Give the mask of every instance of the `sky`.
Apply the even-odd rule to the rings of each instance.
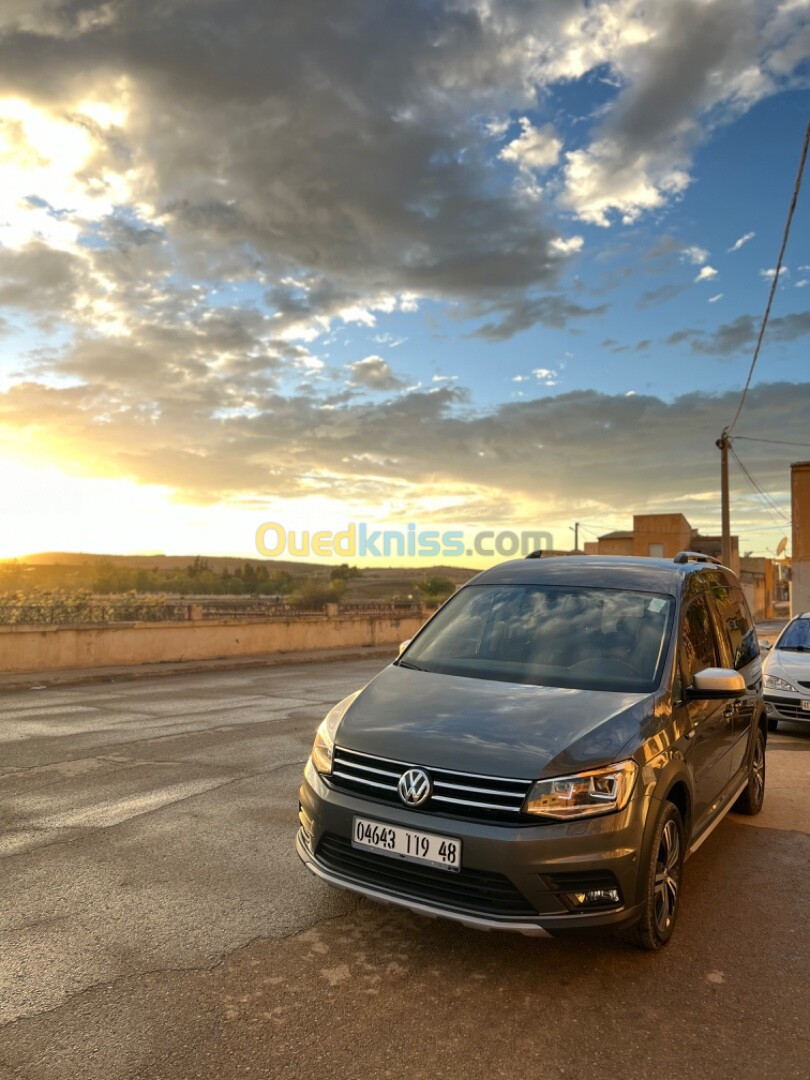
[[[573,545],[573,522],[581,522],[580,542],[631,524],[633,513],[679,511],[704,532],[719,531],[719,455],[714,443],[736,410],[773,276],[810,110],[810,0],[273,0],[0,0],[0,557],[44,550],[254,555],[257,527],[272,521],[293,534],[363,523],[397,529],[543,529],[562,550]],[[790,532],[789,464],[810,458],[810,191],[799,201],[764,343],[732,447],[766,499],[732,460],[732,527],[742,550],[766,555]]]

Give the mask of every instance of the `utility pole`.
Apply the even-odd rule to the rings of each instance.
[[[724,566],[731,567],[730,507],[729,502],[728,453],[731,441],[725,428],[720,438],[716,442],[716,446],[721,450],[721,561]]]
[[[580,522],[576,522],[573,528],[574,534],[574,548],[575,554],[579,549],[578,535]]]

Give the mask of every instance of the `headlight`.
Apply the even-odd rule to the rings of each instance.
[[[764,687],[770,689],[786,691],[795,693],[799,692],[791,683],[772,675],[766,674],[764,677]]]
[[[332,708],[322,722],[317,730],[311,755],[313,763],[319,773],[327,775],[331,773],[334,742],[338,727],[345,713],[361,691],[357,691],[344,699]]]
[[[577,775],[538,781],[533,785],[524,807],[524,812],[558,819],[569,819],[589,816],[621,810],[626,806],[632,792],[638,769],[636,763],[628,760],[611,766],[587,771]]]

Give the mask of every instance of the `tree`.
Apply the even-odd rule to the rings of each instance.
[[[330,581],[336,581],[341,580],[347,582],[353,578],[360,576],[361,572],[358,568],[350,566],[344,563],[337,567],[333,568],[330,574]]]
[[[415,583],[415,588],[427,598],[434,599],[451,595],[455,590],[455,584],[449,579],[445,577],[434,576]]]

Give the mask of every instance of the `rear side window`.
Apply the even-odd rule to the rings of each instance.
[[[725,586],[714,585],[711,589],[734,669],[739,671],[759,656],[759,648],[755,631],[742,590]]]
[[[709,610],[705,599],[701,597],[691,602],[685,614],[683,636],[681,644],[681,664],[683,678],[686,686],[692,686],[694,675],[707,668],[719,666],[716,641]]]

